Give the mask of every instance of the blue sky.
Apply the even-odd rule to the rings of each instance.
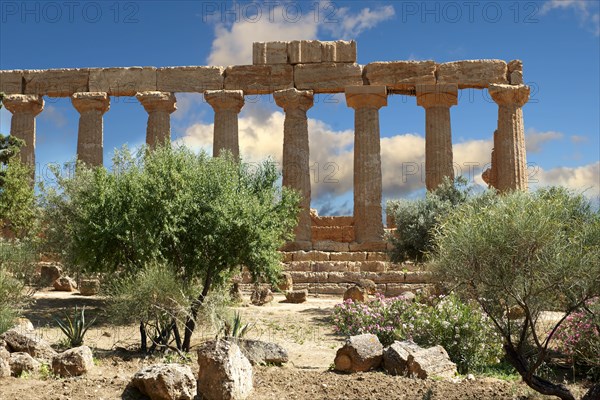
[[[486,58],[523,61],[525,81],[532,87],[531,99],[524,109],[531,187],[561,183],[597,199],[600,195],[600,51],[599,2],[574,0],[526,2],[370,1],[297,2],[137,1],[20,2],[3,0],[0,4],[0,69],[35,69],[81,67],[211,65],[251,64],[251,42],[256,41],[308,39],[330,40],[353,39],[358,42],[358,63],[412,59],[446,61]],[[349,214],[352,206],[352,169],[353,113],[341,95],[322,95],[315,97],[315,105],[309,112],[314,207],[322,214]],[[424,111],[412,97],[390,96],[387,107],[381,109],[382,160],[385,198],[422,196],[425,182],[418,170],[424,159]],[[458,105],[451,109],[455,161],[460,171],[479,185],[482,166],[489,162],[492,134],[496,126],[497,108],[484,90],[462,90]],[[240,116],[240,137],[242,156],[253,162],[269,156],[281,160],[283,115],[270,96],[250,96]],[[37,162],[40,172],[50,163],[62,163],[75,158],[78,115],[68,99],[47,98],[44,112],[38,118]],[[109,164],[112,151],[126,143],[132,148],[144,142],[147,115],[135,98],[112,97],[110,111],[105,114],[105,164]],[[172,115],[172,139],[195,149],[211,149],[213,112],[199,94],[178,94],[178,111]],[[3,109],[0,113],[0,132],[9,133],[10,113]]]

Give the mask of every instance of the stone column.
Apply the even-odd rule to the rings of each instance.
[[[148,113],[148,117],[146,137],[146,143],[151,150],[160,145],[169,144],[171,140],[170,119],[170,114],[176,110],[176,99],[173,93],[156,91],[141,92],[136,94],[136,97],[140,102]]]
[[[311,219],[310,214],[311,188],[309,164],[309,138],[308,133],[307,110],[313,106],[313,91],[300,91],[296,89],[288,89],[275,92],[273,96],[277,105],[285,110],[283,151],[283,185],[296,190],[302,195],[301,208],[298,218],[298,224],[295,230],[295,250],[312,248]]]
[[[227,150],[231,152],[235,158],[239,158],[238,118],[239,113],[244,104],[244,98],[243,91],[239,90],[211,90],[204,93],[205,100],[211,105],[215,113],[214,122],[214,131],[213,156],[218,156],[222,150]]]
[[[44,104],[42,96],[34,95],[9,95],[4,97],[3,104],[12,114],[10,135],[18,138],[24,141],[25,145],[20,149],[21,161],[35,167],[36,124],[35,117],[43,110]]]
[[[450,117],[450,107],[457,104],[458,88],[456,84],[442,84],[438,85],[417,85],[416,89],[417,105],[424,107],[426,114],[426,147],[425,158],[426,188],[431,191],[437,188],[443,181],[444,176],[454,180],[453,156]]]
[[[346,88],[345,92],[347,105],[355,110],[354,176],[354,220],[355,241],[359,243],[381,242],[383,238],[382,205],[382,180],[380,146],[379,108],[387,105],[387,91],[385,86],[356,86]]]
[[[498,115],[498,128],[494,138],[495,173],[496,187],[501,193],[512,190],[526,190],[528,185],[527,178],[526,152],[525,145],[522,107],[529,99],[530,90],[528,86],[521,85],[490,84],[488,90],[492,98],[499,106]]]
[[[81,92],[72,95],[71,100],[74,107],[80,114],[78,135],[77,154],[78,159],[90,166],[99,166],[103,165],[103,114],[110,108],[110,99],[106,92]]]

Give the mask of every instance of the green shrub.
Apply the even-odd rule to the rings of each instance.
[[[355,335],[365,333],[375,334],[385,346],[396,340],[411,339],[421,346],[428,347],[440,345],[446,349],[452,361],[457,364],[459,372],[464,373],[481,370],[500,362],[501,349],[501,339],[487,318],[476,305],[471,305],[461,302],[455,294],[434,300],[433,305],[407,301],[402,298],[388,298],[378,295],[373,299],[362,304],[348,300],[341,304],[335,306],[332,320],[336,332],[343,335]]]
[[[19,316],[19,308],[25,302],[25,297],[23,294],[24,284],[19,280],[14,278],[12,274],[0,268],[0,334],[14,326],[15,318]]]
[[[437,229],[434,238],[436,246],[432,264],[438,279],[456,290],[460,295],[478,302],[493,322],[503,339],[506,358],[533,389],[565,399],[574,398],[567,388],[536,376],[548,357],[548,347],[564,319],[558,321],[549,332],[539,332],[537,323],[544,311],[561,311],[567,317],[593,298],[600,295],[600,213],[592,211],[588,200],[580,195],[575,195],[562,188],[552,188],[533,193],[513,192],[487,199],[484,205],[473,201],[466,203],[451,213]],[[510,311],[520,309],[524,317],[516,319]]]
[[[395,262],[401,262],[407,260],[414,260],[421,261],[432,248],[432,230],[452,209],[468,200],[470,190],[467,186],[467,180],[460,176],[453,182],[446,177],[440,186],[434,191],[426,193],[426,199],[389,201],[387,205],[387,214],[392,216],[396,227],[387,238],[393,245],[390,258]]]

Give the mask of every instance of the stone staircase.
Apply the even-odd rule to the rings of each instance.
[[[282,252],[283,256],[284,269],[292,276],[294,289],[308,289],[309,294],[337,295],[341,296],[349,287],[353,286],[361,279],[368,279],[375,282],[378,292],[383,294],[387,297],[396,296],[408,291],[415,293],[430,288],[430,273],[423,270],[421,266],[410,262],[399,264],[390,262],[387,253],[383,252],[357,251],[348,251],[344,252],[311,250],[313,251],[302,251]],[[245,290],[251,289],[249,277],[245,273],[242,281]]]

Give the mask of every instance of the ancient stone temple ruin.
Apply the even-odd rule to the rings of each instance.
[[[299,191],[303,195],[302,210],[295,233],[297,239],[287,245],[285,257],[289,267],[309,289],[316,283],[321,292],[343,292],[345,282],[353,282],[353,274],[378,273],[371,278],[388,294],[397,294],[405,283],[418,283],[422,279],[400,271],[393,275],[395,266],[386,262],[382,208],[382,179],[380,149],[379,109],[386,106],[388,96],[395,94],[415,96],[417,105],[425,108],[426,160],[426,186],[429,191],[438,186],[444,177],[454,177],[450,107],[458,105],[458,90],[470,88],[487,90],[498,107],[498,126],[493,136],[494,146],[491,167],[482,174],[485,182],[501,191],[527,189],[527,180],[522,107],[529,99],[529,87],[523,84],[522,63],[518,60],[467,60],[443,63],[432,61],[403,61],[373,62],[363,66],[356,63],[357,47],[354,41],[293,41],[253,43],[253,65],[213,66],[98,68],[0,71],[0,92],[5,92],[4,105],[12,114],[10,134],[25,140],[26,144],[21,154],[24,161],[35,165],[36,118],[44,109],[44,97],[70,97],[74,107],[80,114],[77,153],[79,160],[92,165],[103,164],[103,114],[109,111],[111,96],[135,96],[148,114],[146,141],[150,147],[170,141],[170,114],[176,110],[176,93],[202,93],[214,111],[214,133],[213,152],[216,157],[224,148],[239,156],[238,115],[244,105],[244,96],[272,94],[276,104],[285,111],[283,154],[283,184]],[[354,174],[354,214],[346,217],[320,217],[310,212],[311,192],[307,112],[313,105],[313,95],[322,93],[344,93],[347,105],[355,111]]]

